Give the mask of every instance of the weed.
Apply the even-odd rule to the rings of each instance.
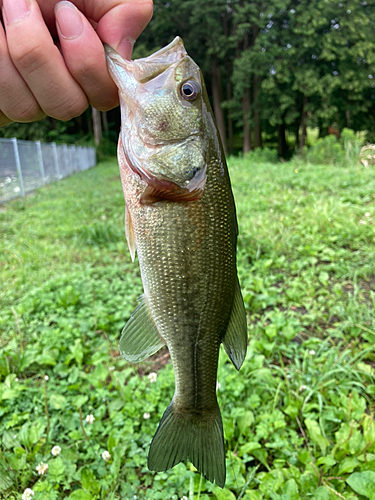
[[[306,145],[302,150],[302,157],[305,162],[317,165],[330,165],[352,167],[358,166],[360,163],[361,148],[363,138],[356,134],[353,130],[344,128],[342,132],[339,140],[333,135],[329,135],[323,138],[318,139],[309,149]]]
[[[241,372],[236,372],[223,350],[220,356],[217,394],[222,411],[227,454],[227,483],[223,490],[201,478],[190,464],[181,463],[172,470],[155,474],[146,468],[148,448],[163,411],[173,395],[174,378],[171,364],[152,359],[134,367],[120,358],[117,346],[121,330],[142,291],[139,269],[131,263],[123,233],[124,205],[116,162],[110,161],[36,192],[34,196],[7,204],[0,214],[0,303],[0,498],[20,500],[26,488],[34,490],[33,500],[166,499],[217,500],[349,500],[374,498],[375,452],[374,396],[375,392],[374,352],[375,210],[375,184],[371,169],[346,168],[298,163],[261,164],[248,157],[229,159],[239,222],[238,267],[249,324],[249,349]]]

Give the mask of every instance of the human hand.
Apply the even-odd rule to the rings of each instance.
[[[125,58],[130,59],[134,42],[152,17],[152,0],[71,0],[73,2],[53,0],[1,0],[3,26],[0,21],[0,127],[14,121],[21,122],[31,122],[39,120],[46,115],[61,120],[68,120],[81,114],[89,104],[100,110],[108,110],[118,105],[118,96],[117,89],[108,72],[106,62],[103,43],[109,44]]]

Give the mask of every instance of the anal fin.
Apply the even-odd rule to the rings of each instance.
[[[247,345],[247,329],[246,314],[238,278],[236,278],[236,281],[234,297],[231,314],[226,333],[223,339],[223,344],[226,352],[237,370],[239,370],[243,362],[246,355]]]
[[[123,330],[119,345],[121,355],[129,362],[136,363],[141,361],[147,358],[159,350],[165,343],[159,334],[148,307],[145,300],[144,296],[140,296],[140,303],[131,315]]]

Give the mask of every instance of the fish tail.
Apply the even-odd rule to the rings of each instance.
[[[211,414],[200,416],[195,416],[188,412],[177,408],[172,401],[165,411],[151,443],[148,459],[148,469],[156,471],[163,471],[171,468],[183,460],[189,459],[197,469],[204,477],[224,488],[226,474],[224,441],[221,415],[218,405]]]

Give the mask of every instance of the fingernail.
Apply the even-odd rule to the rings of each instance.
[[[120,43],[117,48],[117,51],[120,55],[122,57],[125,59],[130,60],[132,54],[133,48],[135,41],[127,37],[123,39]]]
[[[75,39],[82,33],[83,29],[83,24],[80,13],[76,7],[69,1],[64,0],[55,5],[55,12],[57,27],[61,36],[66,39]]]
[[[3,9],[5,20],[7,25],[10,25],[20,20],[28,15],[30,11],[30,4],[28,0],[3,0]]]

